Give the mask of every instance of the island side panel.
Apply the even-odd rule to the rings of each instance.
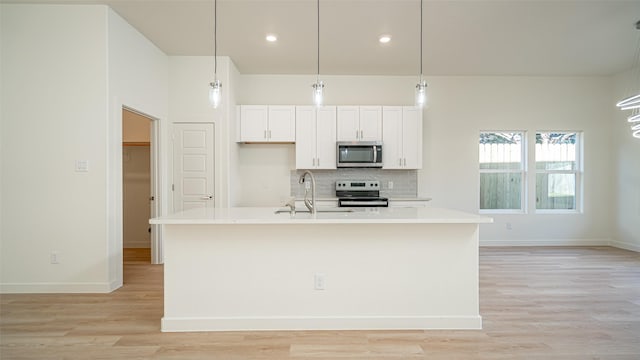
[[[308,329],[480,329],[478,273],[478,224],[319,224],[315,225],[275,224],[255,225],[213,224],[209,225],[165,225],[165,312],[162,324],[162,331],[288,330]],[[315,290],[315,275],[324,276],[325,290]]]

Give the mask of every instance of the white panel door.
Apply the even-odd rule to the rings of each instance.
[[[268,119],[267,140],[273,142],[294,142],[296,139],[295,106],[268,106]]]
[[[297,106],[295,119],[296,123],[296,141],[295,145],[296,159],[296,169],[311,169],[315,167],[316,159],[316,132],[315,128],[316,122],[316,111],[314,106]]]
[[[214,208],[214,124],[202,124],[174,124],[174,201],[174,211],[180,211],[195,208]]]
[[[382,141],[382,106],[361,106],[359,110],[359,122],[360,132],[358,141]]]
[[[316,124],[316,169],[336,169],[336,106],[324,106],[317,109]]]
[[[384,106],[383,109],[383,169],[399,169],[403,168],[403,146],[402,135],[403,137],[402,124],[403,108],[399,106]]]
[[[337,106],[337,141],[356,141],[360,140],[359,115],[359,106]]]

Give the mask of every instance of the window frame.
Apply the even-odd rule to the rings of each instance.
[[[528,144],[528,135],[526,130],[480,130],[478,133],[478,140],[483,133],[519,133],[521,137],[521,150],[520,169],[481,169],[479,159],[480,154],[478,152],[478,168],[479,172],[478,183],[478,190],[479,190],[477,202],[480,214],[527,214],[528,205]],[[521,178],[520,191],[520,209],[480,209],[481,179],[483,173],[491,173],[495,174],[504,173],[520,173]]]
[[[534,199],[533,211],[537,214],[583,214],[583,166],[584,132],[577,130],[536,130],[534,134],[533,148],[533,158],[532,162],[534,179],[533,183],[534,187],[533,191]],[[535,143],[536,136],[541,133],[547,133],[576,134],[575,159],[575,168],[572,170],[556,170],[538,169],[537,165]],[[537,178],[538,174],[574,174],[575,178],[575,192],[574,209],[538,209],[537,206]]]

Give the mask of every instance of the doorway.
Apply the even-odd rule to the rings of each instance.
[[[154,229],[149,224],[149,219],[155,215],[154,162],[155,157],[154,148],[154,120],[146,115],[131,109],[123,108],[122,113],[122,145],[123,233],[123,262],[128,263],[152,263]]]

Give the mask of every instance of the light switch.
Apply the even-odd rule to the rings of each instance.
[[[89,161],[87,160],[76,160],[75,165],[75,171],[78,172],[88,172],[89,170]]]

